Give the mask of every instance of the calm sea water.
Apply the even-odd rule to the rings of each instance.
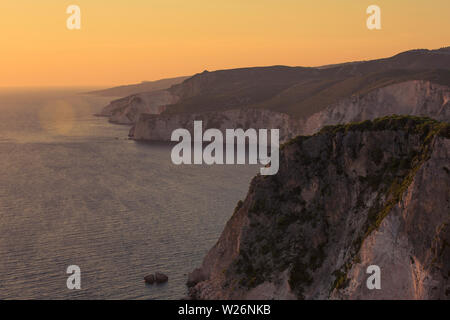
[[[186,274],[201,264],[203,257],[217,240],[237,201],[244,198],[251,179],[258,171],[257,166],[176,166],[171,163],[170,156],[171,146],[162,143],[146,144],[127,140],[128,127],[109,124],[105,118],[93,117],[110,99],[82,95],[73,90],[2,90],[0,92],[0,299],[178,299],[186,295]],[[81,290],[68,290],[66,268],[70,265],[78,265],[81,269]],[[150,286],[143,283],[143,276],[160,270],[170,276],[167,284]]]

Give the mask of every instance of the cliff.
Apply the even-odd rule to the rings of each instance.
[[[158,91],[136,94],[119,99],[111,101],[110,104],[102,109],[98,116],[104,116],[109,117],[109,122],[120,124],[134,124],[141,113],[152,114],[158,114],[164,111],[167,104],[168,105],[174,103],[179,99],[166,90]]]
[[[395,114],[400,115],[406,115],[425,116],[442,121],[450,121],[450,86],[440,85],[430,81],[415,80],[385,86],[361,95],[353,95],[329,106],[325,109],[310,116],[300,122],[301,130],[301,134],[313,134],[319,129],[326,125],[331,125],[368,120]]]
[[[202,72],[167,90],[180,97],[179,101],[167,108],[166,112],[175,113],[195,113],[242,108],[261,108],[288,114],[297,118],[309,116],[340,100],[355,94],[363,94],[374,89],[409,80],[422,80],[431,81],[444,85],[450,85],[450,47],[437,50],[417,50],[409,51],[387,58],[348,64],[342,64],[327,68],[278,66],[245,68]]]
[[[190,298],[204,299],[450,299],[449,273],[450,269],[450,199],[450,125],[425,118],[392,116],[353,124],[326,127],[313,136],[300,136],[291,140],[282,147],[280,154],[280,170],[276,176],[256,176],[252,181],[245,200],[239,202],[217,243],[207,254],[201,267],[189,274]],[[369,290],[366,286],[366,267],[377,264],[381,269],[381,290]]]
[[[102,96],[118,97],[122,97],[144,92],[149,92],[167,89],[176,84],[180,83],[190,77],[186,76],[181,77],[171,78],[162,79],[154,81],[144,81],[138,84],[124,85],[111,88],[87,92],[87,94],[90,94]]]
[[[430,81],[415,80],[394,84],[373,90],[361,95],[354,95],[329,106],[323,110],[305,118],[296,118],[284,113],[263,109],[244,108],[232,110],[196,113],[167,113],[157,116],[143,114],[138,120],[130,132],[130,136],[137,140],[156,140],[169,141],[173,130],[180,128],[187,128],[192,132],[193,120],[203,120],[209,128],[217,128],[223,130],[227,128],[269,128],[280,128],[280,141],[285,141],[299,134],[312,134],[326,125],[344,123],[376,118],[396,114],[427,116],[439,120],[450,121],[450,87],[437,84]]]
[[[189,130],[193,135],[193,125],[195,120],[202,120],[204,130],[211,128],[215,128],[221,130],[224,134],[226,129],[241,128],[245,130],[249,128],[258,128],[275,129],[283,128],[280,132],[280,139],[283,141],[295,137],[298,133],[298,122],[286,114],[260,109],[238,109],[216,112],[192,113],[163,114],[159,115],[142,114],[135,125],[130,131],[130,136],[137,140],[170,141],[171,135],[174,130],[180,128],[184,128]]]
[[[353,63],[347,63],[323,67],[299,67],[277,66],[244,68],[202,72],[162,90],[130,96],[114,101],[102,111],[101,115],[110,116],[111,121],[116,123],[133,124],[141,113],[151,113],[180,114],[185,113],[196,114],[212,112],[222,112],[234,109],[261,109],[287,114],[295,119],[305,119],[341,101],[353,96],[363,96],[371,91],[398,83],[416,80],[427,81],[444,86],[450,86],[450,47],[437,50],[416,50],[405,52],[389,58]],[[143,103],[135,103],[135,99],[141,99]]]

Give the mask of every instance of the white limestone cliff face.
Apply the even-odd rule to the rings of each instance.
[[[165,90],[136,94],[112,101],[97,115],[109,117],[109,122],[120,124],[134,124],[141,113],[152,114],[158,114],[164,111],[166,106],[178,102],[178,97]]]
[[[152,115],[142,114],[135,125],[130,131],[130,136],[137,140],[141,140],[170,141],[171,135],[173,131],[179,128],[184,128],[189,130],[193,135],[193,127],[195,119],[203,121],[203,130],[214,128],[221,130],[224,134],[226,129],[230,129],[241,128],[245,130],[249,128],[253,128],[280,129],[280,139],[284,141],[297,135],[296,126],[297,122],[287,115],[269,110],[244,108],[246,109],[237,109],[218,112],[196,113],[187,113]]]
[[[450,255],[448,248],[450,236],[450,205],[449,201],[450,193],[450,177],[445,168],[449,169],[450,149],[450,139],[438,138],[433,143],[433,151],[429,160],[418,170],[411,184],[405,193],[401,202],[397,203],[381,224],[378,230],[372,233],[364,242],[360,251],[361,261],[353,266],[348,274],[349,286],[342,290],[335,290],[331,297],[337,299],[450,299],[450,283],[449,279]],[[381,269],[381,290],[368,290],[366,284],[367,275],[366,268],[370,265],[378,265]]]
[[[215,246],[208,252],[201,266],[189,275],[188,282],[190,297],[194,299],[450,299],[450,227],[450,128],[448,124],[408,117],[392,117],[362,124],[329,128],[314,136],[295,138],[284,147],[280,155],[280,170],[276,176],[257,176],[252,181],[246,199],[239,203]],[[366,284],[368,265],[378,265],[381,269],[381,290],[368,290]]]
[[[316,132],[326,125],[331,125],[368,120],[395,114],[402,115],[426,116],[441,121],[450,121],[450,87],[435,84],[429,81],[418,81],[409,81],[395,84],[374,90],[362,96],[352,96],[328,107],[324,110],[302,120],[300,124],[301,128],[301,134],[312,134]]]
[[[276,128],[280,129],[280,141],[284,142],[300,134],[312,134],[324,126],[366,120],[395,114],[406,115],[426,116],[434,119],[450,121],[450,87],[438,85],[428,81],[407,81],[374,90],[364,95],[350,97],[330,106],[323,110],[312,115],[305,119],[295,119],[286,114],[262,109],[241,109],[203,113],[165,114],[158,116],[147,115],[143,112],[142,117],[138,118],[134,127],[130,132],[130,136],[137,140],[151,140],[170,141],[172,131],[178,128],[185,128],[192,132],[194,119],[202,119],[208,128],[217,128],[221,130],[228,128],[265,128],[269,129]]]

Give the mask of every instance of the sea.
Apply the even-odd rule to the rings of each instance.
[[[185,297],[187,274],[200,265],[206,253],[215,244],[238,201],[245,198],[251,179],[260,171],[256,165],[174,165],[170,157],[172,144],[158,142],[152,143],[138,142],[128,139],[129,126],[110,124],[106,118],[94,116],[113,98],[100,97],[84,93],[90,88],[1,88],[0,93],[0,299],[179,299]],[[81,289],[68,289],[68,267],[74,265],[80,268]],[[159,285],[144,284],[144,276],[161,271],[169,277],[169,282]]]

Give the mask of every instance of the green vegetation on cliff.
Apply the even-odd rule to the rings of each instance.
[[[328,288],[330,292],[345,287],[348,282],[347,275],[353,264],[359,262],[359,251],[365,239],[380,226],[383,220],[399,202],[421,166],[430,156],[436,136],[450,138],[450,125],[427,118],[407,116],[390,116],[370,121],[325,127],[314,136],[300,136],[284,144],[280,156],[280,172],[274,176],[257,176],[252,182],[247,200],[250,208],[248,213],[249,223],[243,233],[238,257],[227,271],[227,275],[238,274],[240,286],[251,289],[266,281],[274,282],[281,281],[280,275],[287,271],[289,287],[302,299],[307,291],[314,287],[317,274],[321,272],[333,274],[334,278]],[[333,250],[338,242],[349,250],[342,252]],[[348,234],[342,236],[342,230],[348,230]],[[335,261],[341,261],[337,266]]]

